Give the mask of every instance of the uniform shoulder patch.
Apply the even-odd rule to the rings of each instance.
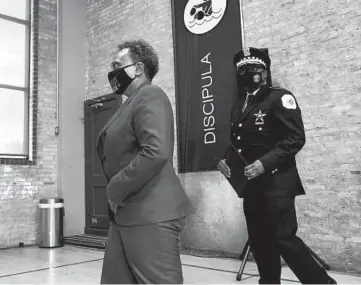
[[[285,107],[287,109],[295,109],[297,108],[297,104],[295,98],[290,94],[284,94],[281,98],[283,107]]]

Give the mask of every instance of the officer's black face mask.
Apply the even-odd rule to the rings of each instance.
[[[132,78],[126,73],[125,68],[135,65],[135,63],[133,63],[120,68],[114,70],[108,73],[108,79],[112,89],[114,93],[119,94],[117,95],[122,95],[124,92],[134,79],[135,78]]]
[[[262,84],[266,78],[264,73],[265,69],[263,67],[257,66],[246,66],[236,71],[239,78],[239,82],[241,86],[241,87],[246,88],[251,90],[255,90],[259,88]]]

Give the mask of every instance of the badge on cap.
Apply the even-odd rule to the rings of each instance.
[[[294,97],[290,94],[286,94],[282,96],[282,99],[281,97],[283,107],[285,107],[287,109],[296,109],[297,107],[297,105]]]
[[[246,49],[243,49],[244,56],[246,57],[250,56],[250,49],[248,48],[244,48]]]

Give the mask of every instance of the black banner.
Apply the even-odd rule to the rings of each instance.
[[[237,95],[237,87],[235,71],[233,64],[233,57],[236,52],[241,49],[241,37],[240,6],[238,0],[172,0],[173,16],[173,31],[175,54],[177,111],[178,127],[178,157],[180,173],[215,170],[218,162],[222,157],[229,143],[229,136],[230,128],[229,123],[230,113],[234,100]]]

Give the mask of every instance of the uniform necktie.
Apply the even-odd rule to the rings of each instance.
[[[249,93],[248,93],[246,97],[246,99],[242,108],[242,112],[243,114],[248,104],[251,100],[251,99],[253,96],[253,94]]]

